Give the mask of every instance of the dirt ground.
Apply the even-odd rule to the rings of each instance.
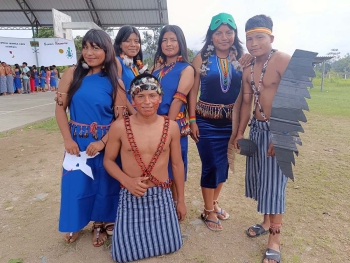
[[[67,244],[63,241],[63,235],[57,231],[60,200],[61,165],[63,154],[63,143],[59,132],[42,129],[22,129],[0,138],[0,235],[0,262],[7,263],[10,259],[23,258],[23,263],[113,262],[110,256],[110,241],[100,248],[93,248],[92,243],[91,225],[86,226],[75,243]],[[283,262],[306,262],[310,263],[321,262],[350,262],[350,155],[349,118],[325,118],[321,116],[308,114],[311,121],[304,125],[307,134],[302,135],[303,145],[300,149],[300,156],[296,159],[295,182],[289,182],[287,192],[287,210],[282,231],[282,254]],[[231,215],[230,219],[223,222],[224,232],[210,232],[198,218],[203,206],[199,184],[201,166],[195,145],[191,140],[189,154],[189,173],[186,188],[187,219],[181,225],[184,243],[182,249],[173,254],[141,261],[147,263],[193,262],[250,263],[260,262],[266,247],[267,236],[251,239],[246,236],[244,232],[248,226],[261,222],[261,216],[256,211],[256,203],[244,197],[244,179],[245,161],[243,157],[238,157],[234,174],[230,172],[228,181],[225,185],[219,202]]]

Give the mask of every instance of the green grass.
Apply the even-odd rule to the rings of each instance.
[[[323,115],[331,116],[350,116],[350,108],[349,104],[350,100],[350,84],[347,86],[330,86],[326,85],[321,93],[320,86],[316,86],[314,83],[314,88],[310,89],[311,100],[307,100],[309,107],[310,111]]]
[[[55,118],[51,118],[51,119],[32,125],[28,126],[25,127],[26,130],[31,129],[43,129],[49,131],[59,131],[59,127],[58,126]]]

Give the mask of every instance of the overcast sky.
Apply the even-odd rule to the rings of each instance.
[[[211,17],[221,12],[226,12],[232,14],[236,22],[238,29],[239,37],[245,44],[244,24],[251,17],[258,14],[264,14],[270,16],[274,23],[273,33],[275,36],[274,48],[292,54],[295,49],[303,49],[317,52],[321,55],[326,55],[332,48],[338,48],[342,55],[350,53],[350,0],[267,0],[263,1],[251,0],[167,0],[168,8],[169,23],[177,25],[183,29],[187,42],[188,47],[192,49],[199,50],[202,46],[202,42],[209,25]],[[0,30],[0,36],[25,37],[31,37],[31,31],[12,31]],[[83,35],[85,31],[74,31],[73,35]]]

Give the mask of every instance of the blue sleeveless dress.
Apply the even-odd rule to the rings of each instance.
[[[228,177],[228,170],[229,168],[227,156],[228,144],[232,130],[232,121],[224,111],[222,119],[214,119],[201,116],[196,110],[196,116],[200,137],[197,146],[202,164],[201,187],[210,188],[217,188],[218,184],[225,182]],[[222,92],[219,68],[216,54],[209,57],[208,71],[207,71],[205,76],[200,77],[201,82],[200,89],[200,100],[206,103],[215,104],[222,104],[226,105],[235,103],[241,88],[242,72],[236,71],[232,65],[230,64],[232,72],[231,84],[229,89],[226,93]]]
[[[16,75],[14,79],[15,87],[15,89],[20,89],[22,88],[20,75],[22,74],[18,71],[15,71],[15,75]]]
[[[185,62],[177,62],[172,70],[167,73],[161,80],[161,84],[164,93],[162,97],[162,102],[159,106],[157,113],[160,115],[168,115],[171,104],[173,100],[173,96],[174,96],[178,88],[179,83],[181,74],[184,69],[190,65]],[[187,180],[187,176],[188,160],[187,156],[188,150],[188,136],[184,136],[180,138],[182,157],[184,163],[185,173],[185,181]],[[185,119],[180,119],[175,121],[179,124],[180,132],[184,127]],[[169,162],[168,170],[170,179],[173,180],[172,170],[171,167],[171,163]],[[153,72],[153,76],[159,77],[160,69]],[[180,110],[183,114],[185,110],[185,105],[182,105]]]
[[[59,224],[59,231],[64,232],[75,232],[80,230],[84,227],[91,221],[110,222],[114,222],[118,206],[120,186],[119,182],[110,176],[106,171],[103,165],[104,150],[95,157],[87,160],[87,165],[91,168],[94,180],[80,170],[67,171],[63,169],[61,193],[61,206]],[[85,77],[80,88],[77,90],[72,99],[70,107],[70,116],[72,121],[81,124],[90,124],[95,122],[99,125],[104,125],[105,128],[97,128],[98,141],[108,129],[108,125],[113,121],[112,98],[112,85],[108,78],[98,73]],[[87,129],[88,132],[90,127],[83,127],[70,123],[72,139],[78,143],[80,151],[85,151],[89,144],[97,141],[91,134],[86,138],[78,136],[81,128],[84,135]],[[76,136],[73,135],[76,131]]]
[[[120,62],[122,66],[122,80],[124,84],[125,88],[126,91],[128,92],[130,88],[131,81],[135,78],[135,75],[131,68],[127,67],[124,63],[122,58],[118,56],[117,57]],[[127,97],[130,103],[131,103],[131,97],[127,92]],[[132,67],[135,67],[135,65],[132,65]]]
[[[57,89],[57,84],[55,76],[55,72],[53,71],[51,71],[50,77],[51,75],[50,82],[50,86],[52,87],[56,87]]]
[[[40,85],[41,88],[45,88],[46,78],[46,72],[45,70],[41,70]]]
[[[36,70],[34,73],[35,87],[38,87],[39,85],[38,73]]]

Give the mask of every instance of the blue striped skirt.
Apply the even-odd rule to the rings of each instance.
[[[267,153],[270,142],[271,141],[269,127],[265,121],[259,121],[253,118],[251,127],[249,137],[258,147],[258,151],[251,157],[247,157],[246,162],[246,197],[252,198],[258,202],[257,211],[264,214],[281,214],[285,212],[285,201],[286,187],[288,179],[282,172],[278,166],[276,157],[267,157]]]
[[[153,187],[148,189],[143,197],[135,197],[125,188],[121,190],[112,243],[112,257],[117,262],[128,262],[175,252],[181,248],[182,244],[181,232],[170,189],[165,189],[158,187]]]

